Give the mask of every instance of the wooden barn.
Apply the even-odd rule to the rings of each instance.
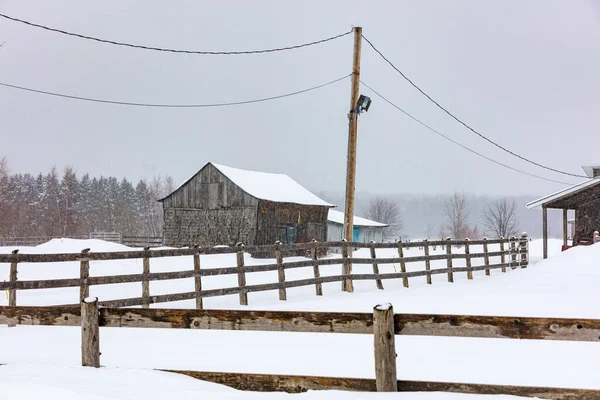
[[[246,245],[259,245],[272,244],[276,242],[289,243],[312,240],[325,241],[327,234],[327,218],[329,209],[333,206],[319,198],[286,175],[243,170],[208,162],[193,176],[172,193],[159,201],[163,203],[164,219],[164,245],[177,247],[192,245],[208,246],[221,245],[234,245],[240,242]]]
[[[568,210],[575,210],[575,219],[570,223],[573,237],[573,245],[585,245],[594,243],[594,232],[600,231],[600,165],[597,166],[584,166],[583,168],[587,175],[590,179],[555,193],[546,196],[527,204],[527,208],[531,209],[538,208],[542,208],[543,240],[543,257],[547,259],[548,253],[548,249],[547,242],[548,236],[547,209],[563,209],[563,249],[568,248]]]
[[[388,225],[386,224],[355,216],[353,218],[353,242],[359,242],[368,243],[372,241],[379,242],[383,242]],[[336,210],[330,209],[328,215],[328,220],[327,241],[340,241],[344,237],[343,233],[344,227],[344,213]]]

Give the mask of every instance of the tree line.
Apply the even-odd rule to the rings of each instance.
[[[12,174],[9,169],[7,159],[0,159],[0,237],[73,237],[86,236],[93,232],[119,232],[124,235],[143,236],[162,236],[162,206],[157,200],[165,196],[174,189],[172,177],[156,177],[148,181],[143,179],[134,184],[125,178],[121,179],[114,177],[90,177],[88,173],[79,177],[74,169],[68,166],[60,174],[54,167],[46,174]]]

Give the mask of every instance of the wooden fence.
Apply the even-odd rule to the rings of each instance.
[[[17,290],[25,290],[76,287],[80,288],[79,300],[73,299],[75,305],[89,295],[89,286],[96,285],[141,282],[141,297],[101,301],[101,305],[107,307],[118,307],[141,306],[147,308],[151,304],[196,299],[196,308],[203,309],[202,298],[238,294],[240,305],[248,305],[248,293],[273,290],[278,290],[280,300],[287,300],[287,288],[315,285],[315,295],[323,295],[322,283],[343,282],[343,290],[353,291],[353,281],[363,280],[374,281],[378,289],[384,289],[383,280],[402,279],[403,287],[409,287],[409,279],[425,276],[427,284],[432,284],[432,275],[447,274],[447,282],[453,282],[455,273],[466,273],[468,279],[473,279],[473,271],[485,271],[486,275],[498,269],[505,273],[508,268],[526,268],[528,264],[528,239],[525,234],[519,239],[515,238],[486,240],[453,240],[391,243],[317,242],[287,245],[223,247],[151,250],[147,247],[142,251],[94,253],[85,248],[81,253],[61,254],[19,254],[17,249],[11,254],[0,254],[0,263],[11,263],[9,282],[0,282],[0,290],[9,290],[10,298],[9,305],[16,306]],[[75,261],[80,263],[80,278],[25,281],[19,281],[17,277],[18,263],[62,262]],[[90,261],[119,260],[126,259],[143,259],[143,273],[135,274],[90,277]],[[151,296],[149,281],[194,278],[194,289],[187,292]],[[182,271],[151,273],[151,258],[193,256],[193,268]],[[205,269],[201,269],[200,254],[236,254],[237,266]],[[202,290],[202,278],[208,276],[218,276],[237,275],[238,286],[206,290]],[[252,285],[246,284],[246,274],[277,270],[278,282]],[[244,265],[244,253],[250,252],[273,253],[275,264]],[[286,270],[311,266],[314,278],[286,281]],[[318,258],[318,248],[343,247],[343,258]],[[307,252],[310,256],[308,260],[294,261],[284,261],[283,250],[287,252]],[[343,265],[343,271],[339,275],[321,276],[320,267]],[[372,265],[373,274],[352,274],[352,264]],[[397,250],[398,257],[378,258],[375,249],[392,248]],[[370,258],[358,258],[352,256],[352,248],[370,248]],[[383,264],[399,264],[400,272],[381,273],[378,267]],[[423,255],[406,257],[403,251],[408,248],[423,248]],[[407,263],[424,262],[424,270],[407,272]],[[446,260],[446,269],[431,269],[431,261]],[[433,246],[445,246],[444,254],[430,254],[428,249]],[[483,252],[474,254],[471,250],[476,245],[482,246]],[[500,251],[489,251],[490,244],[499,244]],[[483,259],[483,265],[472,266],[473,259]],[[464,266],[455,266],[454,261],[464,259]],[[459,246],[465,251],[453,253],[452,249]],[[491,263],[491,258],[498,258],[499,262]]]
[[[120,243],[132,247],[158,247],[163,245],[163,237],[124,235],[118,232],[93,232],[88,235],[71,235],[65,237],[72,239],[98,239],[116,243]],[[0,246],[36,246],[47,242],[58,237],[52,236],[39,236],[37,237],[0,237]]]
[[[458,383],[397,380],[403,369],[396,371],[395,335],[444,336],[475,338],[493,338],[600,342],[600,320],[585,319],[537,318],[450,315],[402,314],[394,315],[392,305],[378,305],[369,313],[286,312],[272,311],[150,309],[99,308],[97,299],[86,299],[77,307],[20,307],[0,306],[0,324],[82,326],[82,366],[100,367],[100,327],[120,327],[182,329],[269,331],[282,332],[312,332],[350,334],[372,334],[374,338],[375,380],[322,377],[190,371],[172,371],[197,378],[227,385],[243,390],[300,392],[308,390],[330,389],[364,391],[438,391],[485,394],[500,394],[561,400],[570,399],[600,399],[600,390],[593,390]]]

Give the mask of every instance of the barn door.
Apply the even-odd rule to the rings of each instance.
[[[353,229],[353,234],[352,241],[355,242],[359,242],[360,240],[360,227],[354,226]]]

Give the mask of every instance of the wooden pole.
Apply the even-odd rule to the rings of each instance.
[[[425,257],[430,257],[429,256],[429,250],[428,239],[424,239],[424,253]],[[431,270],[429,258],[425,258],[425,267],[428,272]],[[428,284],[432,284],[432,280],[431,275],[429,272],[426,277],[427,283]]]
[[[150,259],[146,254],[143,258],[143,268],[142,291],[142,295],[143,301],[142,308],[149,308],[149,302],[148,302],[150,295],[150,284],[148,278],[150,271]],[[148,247],[144,247],[144,252],[149,252],[150,248]]]
[[[314,262],[313,267],[314,278],[316,279],[320,278],[320,275],[318,259],[318,249],[317,240],[313,238],[312,242],[315,243],[315,247],[311,250],[311,255]],[[316,295],[318,296],[322,296],[323,292],[322,291],[322,283],[318,281],[315,285]]]
[[[543,206],[543,259],[547,259],[548,257],[548,234],[547,213],[547,208]]]
[[[469,240],[467,237],[465,240],[465,254],[466,258],[467,278],[470,280],[474,279],[473,278],[472,265],[471,261],[469,244]]]
[[[92,299],[84,299],[81,303],[81,316],[82,338],[81,344],[82,348],[82,366],[96,367],[96,368],[100,367],[99,334],[99,317],[98,298]]]
[[[504,274],[506,272],[505,259],[505,255],[504,253],[505,249],[504,245],[504,241],[503,241],[501,242],[500,243],[500,251],[502,252],[501,257],[501,263],[503,266],[502,265],[501,270]],[[502,235],[501,239],[504,240],[504,238]]]
[[[372,245],[370,248],[370,253],[371,257],[374,261],[373,262],[373,273],[377,275],[379,275],[379,271],[378,264],[376,260],[376,250]],[[376,284],[378,289],[382,290],[384,289],[382,283],[381,279],[376,279]],[[371,245],[372,244],[376,243],[373,241],[371,241]]]
[[[194,248],[196,251],[193,256],[194,272],[197,274],[194,279],[195,283],[195,292],[198,293],[202,290],[202,283],[201,279],[200,272],[201,267],[200,262],[199,246],[195,244]],[[196,294],[196,309],[203,309],[203,298]]]
[[[399,240],[398,243],[398,250],[399,258],[401,259],[400,263],[401,271],[402,273],[406,273],[406,265],[404,260],[403,249],[403,245],[401,240]],[[409,284],[408,277],[403,277],[402,279],[404,288],[409,288]]]
[[[351,257],[351,250],[347,242],[344,238],[344,242],[342,248],[342,258],[344,259],[343,264],[343,275],[349,276],[352,272],[352,265],[348,258]],[[346,291],[351,293],[354,292],[353,283],[351,279],[346,279],[342,281],[342,291]]]
[[[517,260],[517,255],[516,242],[517,238],[513,235],[510,239],[510,248],[511,258],[510,265],[511,269],[515,269],[518,267],[516,266]]]
[[[488,253],[488,249],[487,238],[484,237],[483,252],[484,250],[484,264],[485,266],[489,266],[490,265],[490,261]],[[486,275],[490,277],[491,273],[490,269],[486,269],[485,272]]]
[[[276,262],[278,267],[277,272],[278,270],[278,283],[285,283],[285,270],[283,264],[283,259],[281,250],[280,246],[281,242],[278,241],[274,244],[276,245],[275,254]],[[283,301],[287,300],[286,288],[279,288],[279,300]]]
[[[238,272],[238,285],[241,289],[246,287],[246,280],[244,268],[244,245],[239,242],[236,246],[243,248],[236,253]],[[248,305],[248,297],[247,292],[240,292],[239,297],[240,305]]]
[[[567,220],[567,215],[568,211],[567,209],[563,209],[563,245],[566,246],[567,246],[568,242],[567,239],[568,235]]]
[[[17,282],[18,278],[18,263],[14,262],[10,264],[9,281],[13,283]],[[17,305],[16,304],[17,293],[16,289],[9,289],[9,299],[8,305],[13,307]],[[16,323],[9,323],[7,327],[16,327]],[[16,255],[20,251],[17,249],[11,252]]]
[[[528,264],[528,236],[526,232],[522,232],[521,239],[519,243],[520,261],[521,268],[527,268]]]
[[[378,392],[397,392],[397,380],[394,321],[393,308],[391,304],[384,304],[374,307],[373,314],[374,348],[375,364],[376,386]]]
[[[89,278],[89,259],[85,258],[90,249],[88,248],[81,251],[82,259],[80,262],[80,277],[81,281],[80,286],[80,302],[82,302],[85,298],[89,297],[89,287],[87,279]]]
[[[349,123],[347,165],[346,188],[344,226],[344,237],[346,241],[351,242],[353,238],[354,193],[355,189],[356,159],[358,115],[355,111],[356,109],[359,96],[360,74],[360,64],[362,37],[362,27],[354,27],[354,41],[353,60],[350,105],[350,110],[348,115]],[[344,291],[353,292],[352,280],[344,280]],[[349,270],[344,269],[344,274],[351,274],[351,264],[349,264]]]
[[[452,247],[450,243],[451,238],[447,238],[446,249],[446,254],[448,255],[447,262],[447,268],[450,269],[452,268],[451,247]],[[448,282],[453,283],[453,272],[449,270],[448,275]]]

